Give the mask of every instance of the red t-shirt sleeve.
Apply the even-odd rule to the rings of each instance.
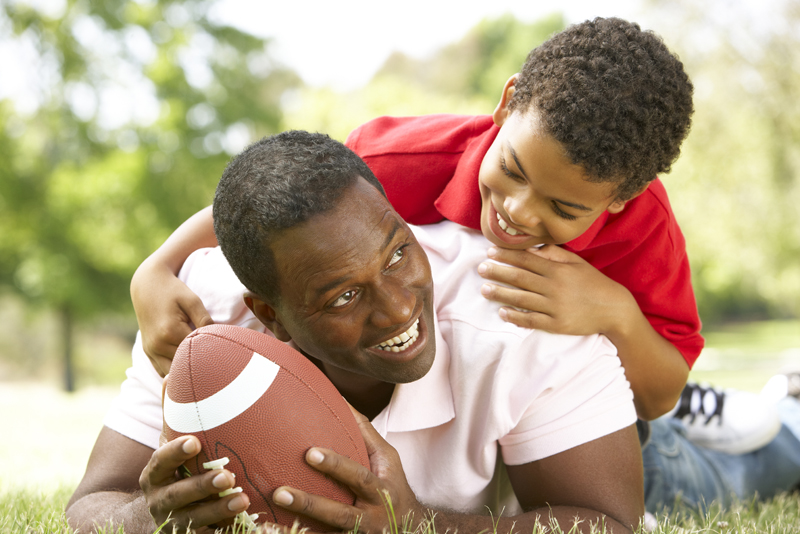
[[[384,187],[389,201],[395,209],[407,222],[419,225],[438,222],[446,218],[436,208],[435,203],[452,178],[465,150],[478,131],[485,130],[485,116],[470,117],[440,114],[415,117],[379,117],[355,129],[344,143],[363,159]]]

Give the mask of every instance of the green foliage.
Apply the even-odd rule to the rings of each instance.
[[[735,318],[800,317],[800,156],[800,33],[790,30],[800,22],[798,3],[783,3],[783,12],[769,16],[775,23],[766,28],[755,25],[730,24],[729,18],[711,15],[729,9],[720,2],[701,6],[687,2],[654,2],[657,16],[680,21],[667,37],[679,49],[696,87],[695,98],[696,116],[680,160],[664,181],[670,193],[674,210],[686,236],[701,316],[708,322]]]
[[[12,102],[0,101],[0,287],[9,288],[32,302],[39,302],[84,318],[110,310],[128,309],[127,288],[135,266],[191,214],[210,203],[216,183],[230,155],[239,152],[249,140],[280,130],[281,115],[278,103],[283,91],[300,83],[293,73],[274,64],[268,54],[268,42],[228,27],[216,25],[207,15],[211,3],[203,0],[130,2],[109,0],[103,2],[67,1],[58,15],[44,13],[23,2],[5,2],[0,10],[0,38],[33,46],[47,76],[38,77],[39,85],[30,89],[36,100],[35,109],[17,112]]]

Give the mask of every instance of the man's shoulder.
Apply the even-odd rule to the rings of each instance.
[[[400,154],[445,153],[462,153],[473,138],[491,128],[493,121],[490,115],[467,115],[433,114],[431,115],[398,117],[384,116],[372,120],[356,128],[348,137],[345,144],[363,158],[368,158],[385,155]]]

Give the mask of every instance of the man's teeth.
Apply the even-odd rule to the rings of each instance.
[[[523,235],[527,235],[522,232],[518,231],[513,228],[509,227],[503,218],[498,213],[497,216],[498,224],[502,230],[512,236]]]
[[[377,345],[377,348],[386,351],[397,352],[401,352],[412,346],[419,336],[418,326],[419,328],[419,318],[407,331],[396,336]]]

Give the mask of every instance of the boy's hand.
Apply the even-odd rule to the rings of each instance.
[[[351,506],[319,496],[312,495],[296,489],[284,486],[275,490],[273,498],[277,504],[293,512],[304,515],[346,531],[358,527],[359,531],[370,532],[392,531],[397,528],[391,524],[387,506],[387,499],[391,500],[391,505],[398,524],[402,524],[404,515],[411,514],[411,530],[426,517],[427,511],[417,500],[408,483],[397,451],[379,435],[367,418],[351,407],[360,427],[370,459],[371,470],[352,460],[327,449],[313,448],[306,453],[306,460],[312,467],[350,487],[356,495],[355,505]]]
[[[491,247],[488,254],[490,258],[507,265],[500,265],[490,262],[481,263],[478,270],[484,278],[515,287],[511,288],[489,283],[481,287],[481,292],[487,299],[511,306],[501,308],[500,315],[504,320],[525,328],[535,328],[555,333],[572,335],[609,334],[638,306],[629,291],[621,285],[607,277],[580,257],[555,245],[547,245],[541,248],[518,251]]]
[[[169,371],[172,359],[179,344],[195,328],[213,324],[211,317],[200,299],[167,267],[148,259],[137,270],[131,282],[131,296],[142,337],[143,349],[160,375],[165,376]]]

